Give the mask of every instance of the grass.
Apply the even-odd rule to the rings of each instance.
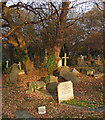
[[[73,100],[62,101],[61,103],[66,103],[67,104],[74,105],[78,106],[83,107],[95,108],[103,105],[102,103],[91,102],[82,100],[71,99]]]

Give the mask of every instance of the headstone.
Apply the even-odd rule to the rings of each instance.
[[[29,90],[33,92],[37,89],[46,89],[46,84],[42,81],[37,81],[35,82],[30,82],[29,85]]]
[[[93,75],[95,71],[94,69],[90,69],[92,70],[87,70],[87,75]]]
[[[38,114],[45,114],[46,112],[46,107],[44,106],[40,106],[42,107],[38,107]]]
[[[6,65],[7,70],[9,66],[8,65],[9,61],[7,59],[6,64]]]
[[[58,68],[61,68],[62,66],[62,59],[60,57],[58,63]]]
[[[83,65],[83,67],[87,65],[86,64],[84,60],[84,56],[82,55],[80,55],[80,59],[79,57],[77,61],[78,61],[78,66],[82,67]]]
[[[66,56],[66,52],[64,55],[65,56],[61,58],[64,59],[64,66],[67,66],[67,59],[68,59],[70,58]]]
[[[25,74],[24,70],[21,70],[18,74],[18,75],[22,75]]]
[[[97,79],[103,77],[105,75],[102,73],[98,74],[94,74],[93,76],[95,76],[93,77]]]
[[[52,93],[53,91],[54,93],[57,89],[58,81],[58,77],[56,76],[50,75],[50,82],[47,86],[47,90]]]
[[[50,83],[55,82],[59,83],[58,82],[58,77],[56,76],[50,75]]]
[[[22,118],[24,119],[27,118],[25,119],[30,118],[34,118],[35,120],[35,117],[28,112],[24,110],[16,110],[15,113],[15,118],[17,119],[21,118],[22,120]]]
[[[73,73],[69,71],[67,67],[65,67],[65,66],[61,68],[60,73],[59,75],[64,78],[64,79],[68,81],[72,81],[72,83],[79,83],[80,81],[80,79],[73,74]]]
[[[17,78],[19,71],[18,66],[15,62],[11,67],[11,70],[9,75],[7,79],[6,78],[7,82],[10,81],[12,83],[16,84],[17,82]]]
[[[71,72],[76,75],[81,74],[78,72],[79,71],[74,68]]]
[[[63,82],[59,83],[57,88],[58,92],[58,99],[59,103],[60,103],[65,100],[74,99],[73,89],[73,85],[71,81],[66,81],[68,82]]]

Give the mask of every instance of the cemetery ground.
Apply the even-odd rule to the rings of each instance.
[[[74,99],[69,101],[64,101],[63,103],[59,104],[59,102],[51,96],[43,94],[42,93],[37,91],[29,93],[26,93],[26,90],[28,90],[28,83],[34,81],[41,80],[41,77],[39,76],[33,75],[25,75],[27,74],[19,75],[18,78],[18,83],[15,85],[11,85],[7,86],[5,85],[5,81],[8,75],[3,75],[3,80],[2,78],[3,83],[2,94],[2,114],[8,118],[15,118],[15,114],[14,114],[16,110],[25,110],[27,111],[36,118],[85,118],[96,118],[103,119],[104,115],[104,111],[103,111],[105,108],[103,101],[103,77],[97,79],[91,76],[89,76],[80,73],[78,76],[81,80],[81,81],[82,82],[73,84]],[[38,107],[40,107],[41,106],[45,106],[46,108],[46,113],[44,114],[38,114]]]

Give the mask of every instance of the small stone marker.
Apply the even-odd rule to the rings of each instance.
[[[7,59],[6,64],[6,68],[8,68],[8,65],[9,61]]]
[[[21,70],[21,62],[19,62],[18,66],[19,64],[19,70]]]
[[[71,81],[69,81],[65,82],[59,83],[57,88],[58,92],[58,100],[60,104],[61,102],[62,101],[72,99],[74,99],[73,89],[73,85]]]
[[[64,62],[64,66],[67,66],[67,59],[69,59],[69,57],[66,57],[66,53],[65,52],[64,57],[61,58],[65,60]]]
[[[44,106],[40,106],[42,107],[38,107],[38,114],[45,114],[46,112],[46,107]]]

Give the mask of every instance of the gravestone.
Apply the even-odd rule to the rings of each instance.
[[[67,59],[68,59],[70,58],[66,56],[66,52],[64,55],[65,56],[61,58],[64,59],[64,66],[67,66]]]
[[[60,57],[57,65],[59,69],[60,68],[62,67],[62,59]]]
[[[79,56],[81,57],[77,59],[78,63],[78,66],[83,67],[87,66],[84,60],[84,56],[82,55]]]
[[[29,85],[29,91],[32,91],[33,92],[37,89],[46,89],[46,84],[42,81],[38,81],[34,82],[30,82]]]
[[[65,100],[74,99],[73,89],[73,85],[71,81],[66,81],[68,82],[63,82],[59,83],[57,88],[58,94],[58,99],[59,103],[60,103]]]
[[[93,75],[95,71],[94,69],[90,69],[92,70],[87,70],[87,75]]]
[[[54,93],[57,89],[58,81],[58,77],[56,76],[50,75],[50,82],[47,86],[47,90],[52,93],[53,91]]]
[[[9,61],[7,59],[6,63],[6,67],[8,70],[9,65]]]
[[[44,106],[40,106],[42,107],[38,107],[38,114],[45,114],[46,112],[46,107]]]
[[[95,76],[93,77],[97,79],[103,77],[105,75],[102,73],[98,73],[100,74],[96,74],[92,75]]]
[[[19,71],[18,66],[15,62],[11,67],[11,70],[9,75],[7,79],[5,80],[8,82],[10,82],[16,84],[17,82],[17,78]]]
[[[65,66],[61,68],[60,73],[59,75],[64,78],[64,79],[68,81],[72,81],[72,83],[79,83],[80,81],[80,79],[73,74],[73,73],[69,71],[67,67],[65,67]]]
[[[25,119],[26,117],[26,119],[30,118],[34,118],[34,119],[36,118],[27,111],[23,110],[16,110],[15,113],[15,118],[17,119],[22,118],[20,119]]]

